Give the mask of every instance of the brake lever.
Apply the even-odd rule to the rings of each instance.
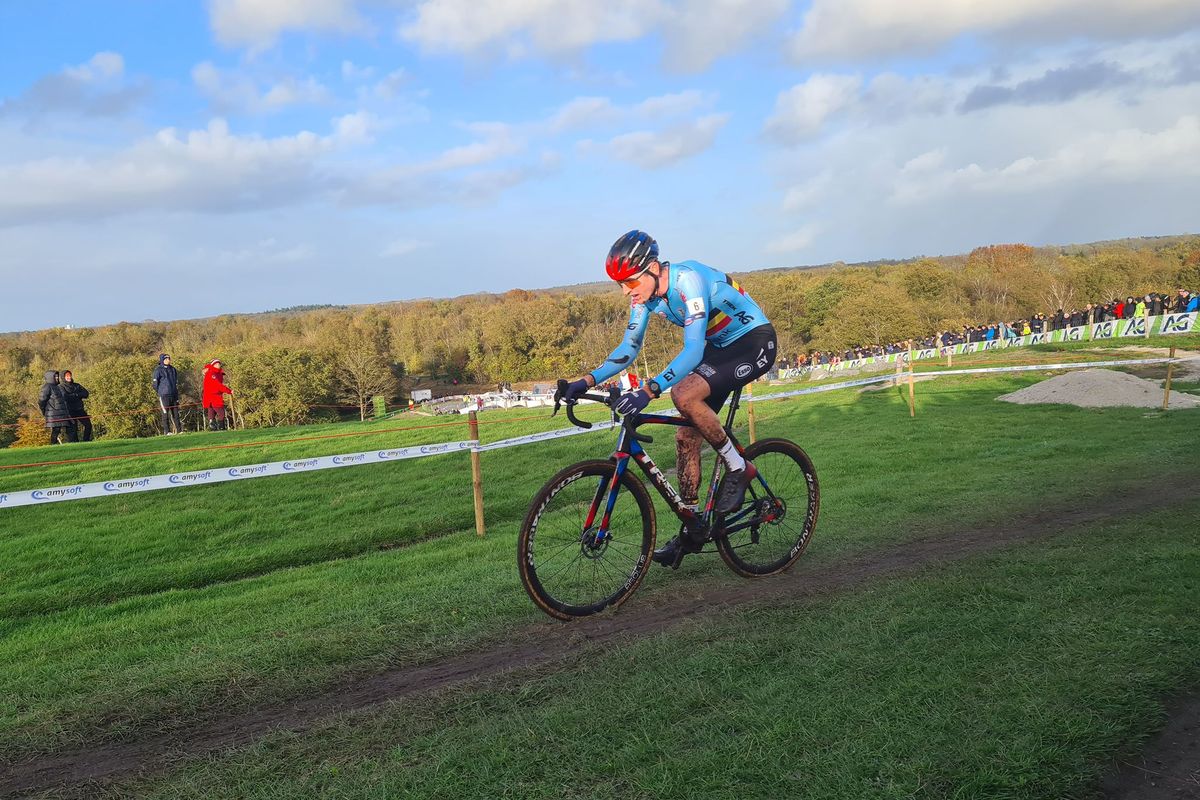
[[[562,399],[565,393],[567,385],[567,381],[564,379],[559,379],[557,382],[557,389],[554,396],[554,408],[551,415],[552,417],[556,416],[562,404]]]

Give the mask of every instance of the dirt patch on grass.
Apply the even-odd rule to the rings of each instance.
[[[1101,786],[1107,800],[1194,800],[1200,797],[1200,695],[1194,695],[1170,707],[1164,729],[1152,739],[1137,758],[1119,762],[1116,770]]]
[[[146,738],[109,743],[24,759],[4,766],[0,773],[0,795],[11,796],[56,789],[59,796],[90,796],[97,785],[162,770],[188,758],[249,744],[273,732],[305,730],[340,714],[367,710],[404,697],[426,694],[515,671],[563,664],[578,656],[581,649],[653,635],[693,619],[755,604],[797,602],[855,588],[872,581],[901,577],[932,567],[1004,548],[1068,533],[1093,525],[1169,507],[1193,499],[1195,475],[1177,475],[1169,482],[1161,480],[1113,492],[1102,508],[1083,507],[1066,502],[1013,515],[1002,524],[909,540],[818,567],[801,565],[782,576],[764,580],[683,585],[670,599],[659,595],[652,603],[633,598],[618,612],[568,624],[549,622],[533,625],[507,636],[504,644],[469,651],[432,663],[405,667],[339,684],[321,694],[254,710],[141,734]]]
[[[1127,406],[1147,408],[1160,408],[1163,401],[1163,386],[1158,382],[1107,369],[1085,369],[1056,376],[998,398],[1003,401],[1021,404],[1067,404],[1090,408]],[[1200,407],[1200,398],[1172,390],[1169,401],[1169,409]]]

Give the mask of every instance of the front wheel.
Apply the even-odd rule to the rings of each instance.
[[[787,439],[763,439],[749,446],[744,453],[745,458],[753,462],[760,476],[749,485],[742,508],[725,518],[725,527],[733,532],[716,536],[717,550],[727,565],[735,572],[745,577],[762,577],[787,570],[800,556],[813,536],[819,509],[819,489],[815,469],[806,453],[797,445]]]
[[[621,477],[615,503],[606,530],[600,531],[616,465],[610,461],[584,461],[560,471],[535,495],[521,528],[518,543],[518,562],[522,583],[534,603],[549,615],[564,620],[591,615],[620,604],[635,591],[648,570],[655,539],[655,514],[653,504],[642,482],[626,470]]]

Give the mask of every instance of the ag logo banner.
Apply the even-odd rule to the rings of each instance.
[[[1118,336],[1122,337],[1133,336],[1146,336],[1146,318],[1140,317],[1120,321],[1120,329]]]
[[[1091,337],[1093,340],[1098,339],[1108,339],[1112,338],[1116,335],[1117,321],[1113,320],[1104,322],[1093,324]]]
[[[1186,314],[1173,314],[1165,316],[1160,334],[1179,334],[1191,332],[1196,327],[1197,312]]]
[[[1027,338],[1030,345],[1035,345],[1045,343],[1050,341],[1051,334],[1045,333],[1030,334]]]
[[[1064,330],[1064,341],[1083,341],[1084,337],[1085,326],[1076,326]]]

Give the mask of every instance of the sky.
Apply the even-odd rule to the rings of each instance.
[[[603,279],[603,256],[620,233],[635,227],[651,232],[668,260],[694,259],[729,271],[962,252],[994,242],[1045,244],[1197,232],[1200,207],[1200,3],[1195,0],[314,0],[57,0],[47,3],[0,3],[0,331],[201,317],[309,304],[353,304],[557,286]]]

